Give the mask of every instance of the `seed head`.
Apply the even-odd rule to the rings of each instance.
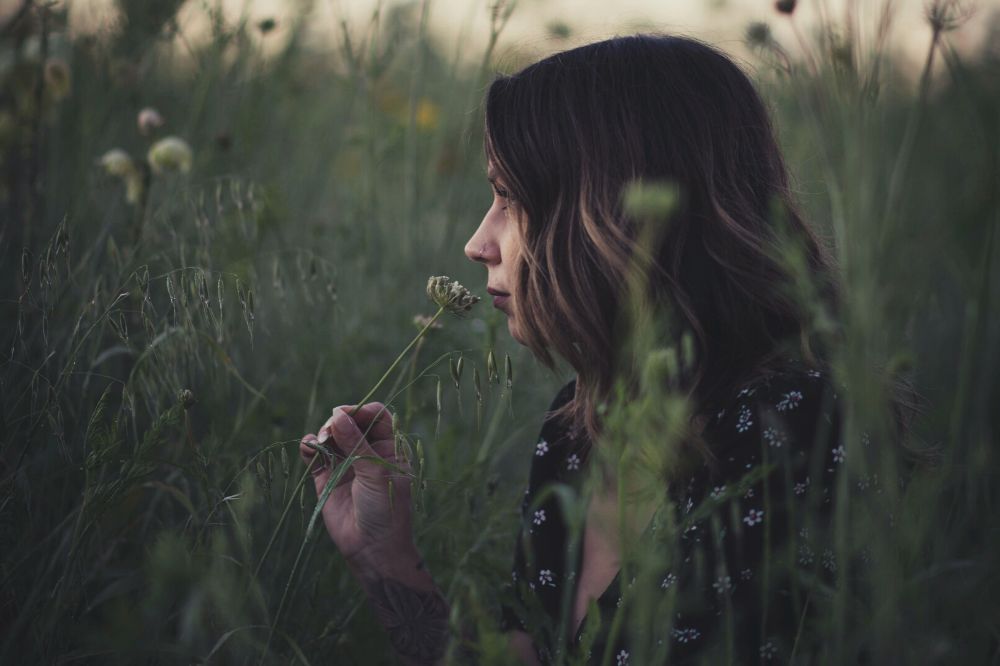
[[[178,400],[185,410],[190,409],[196,402],[193,392],[189,389],[183,389],[178,392]]]
[[[428,298],[437,305],[451,313],[459,316],[471,310],[472,306],[481,298],[472,294],[466,288],[456,281],[451,280],[448,276],[429,277],[426,290]]]
[[[155,173],[161,173],[173,171],[179,171],[185,173],[190,171],[192,163],[192,150],[184,140],[174,136],[170,136],[156,142],[150,149],[147,156],[150,165]]]
[[[974,6],[964,0],[932,0],[925,7],[925,17],[935,33],[949,32],[959,27],[970,18],[974,11]]]

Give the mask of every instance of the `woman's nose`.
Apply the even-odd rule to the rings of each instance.
[[[495,244],[492,244],[480,234],[476,232],[467,243],[464,249],[466,256],[472,261],[482,263],[488,263],[494,259],[494,255],[498,253],[494,252]]]

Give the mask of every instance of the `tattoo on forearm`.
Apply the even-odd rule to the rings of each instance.
[[[416,591],[394,580],[382,578],[369,584],[368,591],[373,607],[380,622],[388,634],[391,644],[399,656],[414,664],[436,664],[444,655],[448,634],[448,605],[438,591]]]

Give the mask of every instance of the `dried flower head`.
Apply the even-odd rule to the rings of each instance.
[[[165,124],[165,121],[159,112],[155,109],[150,107],[146,107],[139,112],[137,116],[137,126],[140,133],[144,136],[149,135],[152,131],[161,127]]]
[[[471,294],[469,290],[456,281],[451,280],[448,276],[431,276],[428,281],[426,290],[428,298],[438,306],[456,315],[461,315],[471,310],[472,306],[479,301],[480,297]]]
[[[974,5],[964,0],[932,0],[925,7],[925,16],[932,29],[936,34],[951,31],[957,28],[967,21],[974,12]]]
[[[192,151],[186,142],[178,137],[170,136],[156,142],[150,149],[147,156],[150,165],[155,173],[162,173],[172,171],[188,172],[191,168],[192,162]]]

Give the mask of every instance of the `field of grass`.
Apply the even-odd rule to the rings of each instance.
[[[266,49],[277,30],[269,22],[231,22],[204,4],[212,38],[192,43],[173,18],[182,1],[118,0],[123,20],[99,36],[69,37],[63,10],[32,1],[0,33],[0,663],[394,663],[381,630],[314,514],[315,496],[296,453],[301,435],[316,431],[335,405],[356,403],[418,331],[413,317],[434,313],[423,292],[428,275],[448,274],[485,297],[485,275],[461,253],[491,197],[484,175],[481,98],[496,61],[492,40],[473,60],[457,58],[427,37],[420,3],[385,9],[363,31],[341,34],[335,51],[318,51],[302,38],[309,18],[279,26],[287,46]],[[808,220],[835,246],[846,288],[846,344],[837,352],[838,377],[862,388],[869,368],[883,366],[912,380],[927,404],[914,426],[919,445],[940,446],[942,460],[892,496],[899,515],[893,533],[863,532],[884,563],[858,586],[832,591],[828,632],[810,639],[829,643],[829,663],[850,663],[864,650],[886,663],[986,664],[1000,662],[1000,471],[996,445],[1000,422],[1000,270],[995,266],[1000,218],[1000,49],[960,58],[949,43],[950,14],[926,27],[933,67],[915,82],[839,24],[803,38],[811,57],[789,56],[762,25],[749,26],[757,79],[775,118]],[[377,395],[399,413],[399,443],[414,455],[417,541],[454,614],[480,629],[481,663],[507,663],[496,628],[499,587],[508,577],[520,499],[544,407],[570,374],[548,374],[508,337],[503,315],[482,302],[467,318],[443,318]],[[881,416],[878,390],[855,390],[846,432],[853,439]],[[895,479],[899,455],[887,450],[876,471]],[[983,10],[969,20],[994,21],[993,44],[1000,43],[1000,20]],[[456,389],[448,365],[462,356],[465,368]],[[501,375],[490,382],[485,357],[493,350]],[[509,7],[493,13],[496,36]]]

